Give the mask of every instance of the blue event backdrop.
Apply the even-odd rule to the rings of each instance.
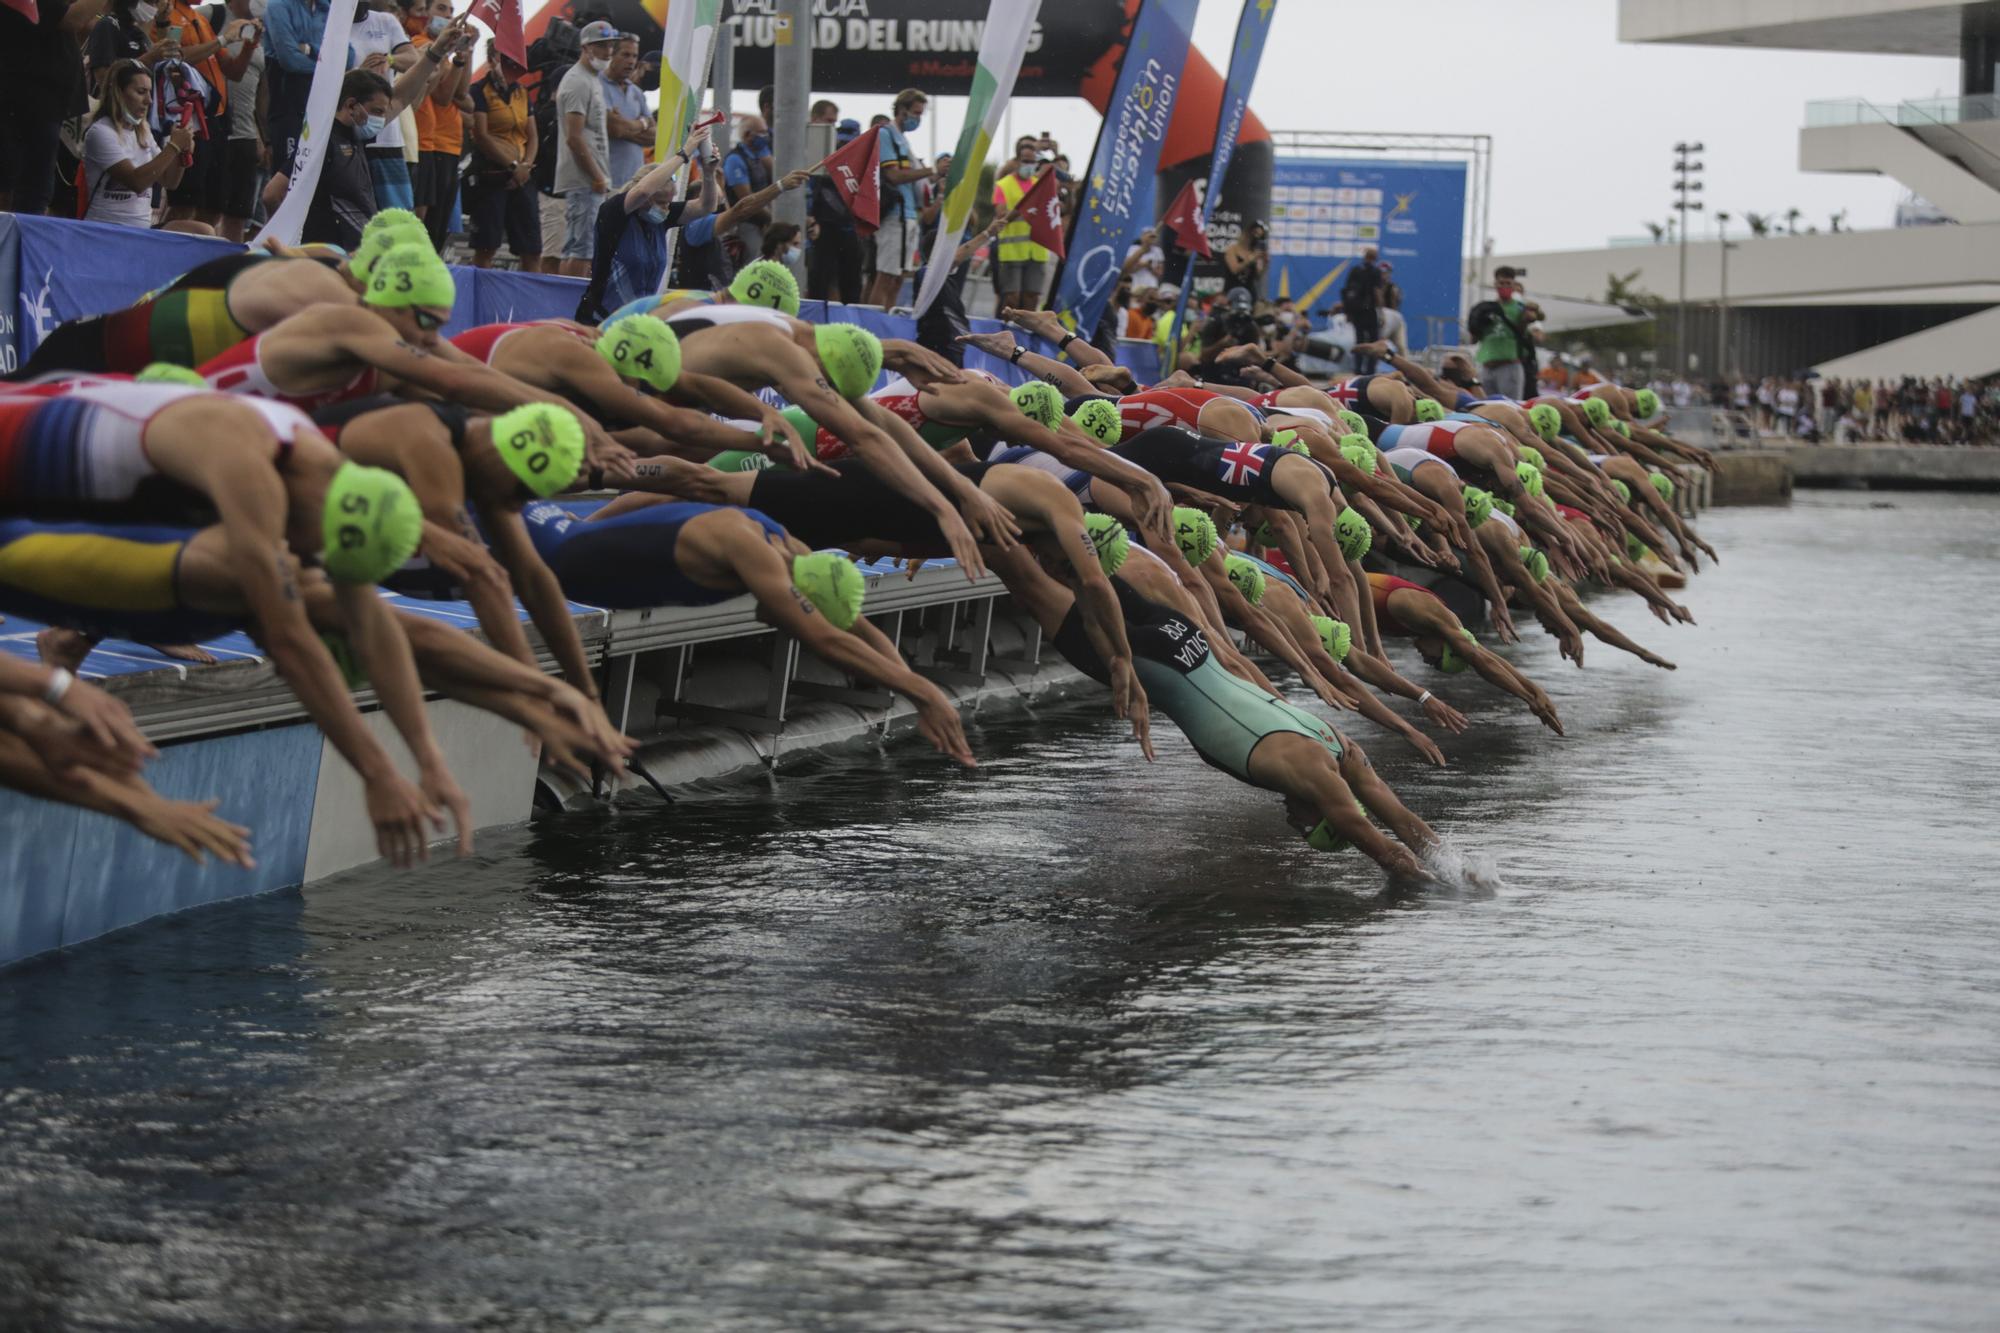
[[[1274,163],[1270,229],[1272,299],[1288,296],[1304,311],[1335,308],[1348,271],[1369,245],[1393,265],[1392,277],[1403,293],[1402,309],[1413,349],[1428,345],[1431,317],[1456,321],[1460,315],[1465,199],[1465,164],[1448,162],[1351,160],[1278,157]]]
[[[70,220],[0,213],[0,373],[9,373],[25,361],[46,334],[61,322],[123,308],[198,264],[238,248],[222,240]],[[459,296],[447,336],[486,323],[573,316],[584,285],[583,279],[453,266]],[[853,322],[886,337],[916,338],[915,319],[872,308],[808,301],[800,313],[815,322]],[[1116,358],[1146,384],[1159,378],[1155,345],[1122,341]],[[967,348],[966,367],[991,372],[1009,383],[1022,383],[1028,375],[1001,359]],[[1005,327],[994,320],[972,319],[974,331],[991,332]],[[1016,334],[1031,349],[1053,356],[1052,347]]]

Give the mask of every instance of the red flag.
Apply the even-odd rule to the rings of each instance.
[[[520,0],[476,0],[471,13],[492,32],[497,51],[523,69],[528,66]],[[11,4],[14,0],[0,0]]]
[[[20,13],[31,24],[39,24],[39,19],[38,5],[35,0],[0,0],[1,4]]]
[[[844,147],[827,157],[822,164],[843,201],[856,220],[858,229],[865,234],[878,229],[880,221],[879,137],[875,130],[871,129],[858,135]]]
[[[1191,177],[1183,186],[1165,215],[1163,225],[1174,232],[1178,243],[1182,248],[1205,257],[1213,257],[1205,232],[1205,222],[1197,197],[1195,182]]]
[[[1064,234],[1059,181],[1053,168],[1045,168],[1024,194],[1014,214],[1016,220],[1029,223],[1028,240],[1048,248],[1057,258],[1065,256]]]

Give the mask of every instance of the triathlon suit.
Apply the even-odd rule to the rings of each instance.
[[[239,252],[204,263],[123,310],[64,323],[41,342],[17,377],[27,381],[60,370],[135,372],[156,361],[196,367],[251,335],[228,310],[227,288],[238,275],[269,260],[271,256]]]
[[[471,412],[458,404],[431,400],[409,400],[390,395],[378,395],[369,398],[345,401],[322,408],[312,414],[313,423],[330,439],[338,444],[342,431],[359,418],[379,411],[402,409],[428,410],[447,430],[453,451],[462,457]],[[435,565],[420,552],[411,556],[405,564],[382,581],[382,586],[402,595],[431,600],[464,600],[464,589],[455,576]]]
[[[1204,490],[1232,501],[1263,503],[1286,509],[1292,508],[1275,491],[1271,478],[1277,459],[1292,456],[1292,451],[1277,446],[1248,442],[1229,442],[1200,436],[1176,426],[1152,426],[1109,450],[1164,481]]]
[[[1432,423],[1419,423],[1388,427],[1378,442],[1378,447],[1387,453],[1404,448],[1421,449],[1446,462],[1454,462],[1458,458],[1455,436],[1475,423],[1452,421],[1441,421]]]
[[[114,517],[156,521],[213,522],[213,505],[206,496],[159,473],[144,444],[147,428],[158,413],[182,401],[205,396],[205,391],[178,385],[116,383],[85,386],[57,397],[0,397],[0,511],[46,517]],[[283,404],[248,398],[239,401],[259,415],[277,439],[273,463],[282,468],[299,430],[312,430],[311,419]]]
[[[696,301],[713,304],[717,293],[697,291],[690,289],[670,289],[653,295],[637,298],[619,307],[601,321],[599,328],[608,328],[619,320],[628,316],[642,314],[657,315],[662,308],[675,303],[685,301]]]
[[[183,604],[177,579],[183,550],[199,528],[81,521],[57,522],[13,518],[0,520],[0,611],[103,638],[124,638],[153,643],[199,643],[242,628],[247,618],[192,609]]]
[[[746,514],[773,535],[784,536],[783,528],[757,511],[694,503],[655,504],[600,521],[582,521],[560,503],[539,500],[524,507],[522,517],[535,548],[571,600],[606,609],[641,609],[666,605],[685,606],[711,605],[742,595],[743,589],[719,590],[691,581],[674,563],[680,529],[692,519],[717,511]]]
[[[1380,375],[1371,374],[1358,377],[1327,389],[1329,396],[1340,405],[1356,411],[1365,411],[1369,403],[1367,389]]]
[[[1032,468],[1054,476],[1082,501],[1089,504],[1094,474],[1078,469],[1073,469],[1053,456],[1027,446],[1004,445],[994,450],[987,461],[993,464],[1006,464]]]
[[[1450,468],[1443,459],[1422,449],[1406,445],[1392,449],[1381,455],[1395,474],[1397,479],[1406,484],[1410,484],[1417,468],[1426,463],[1433,463]]]
[[[371,365],[365,365],[344,385],[332,389],[298,393],[283,390],[273,383],[261,362],[261,340],[267,334],[259,333],[248,337],[197,367],[198,371],[214,390],[231,394],[276,401],[308,413],[332,403],[374,395],[379,392],[379,372]]]
[[[1441,601],[1435,593],[1419,584],[1392,575],[1371,572],[1367,574],[1379,628],[1384,631],[1413,637],[1420,632],[1406,625],[1394,615],[1390,608],[1390,597],[1393,592],[1405,590],[1420,593]]]
[[[1152,389],[1115,399],[1121,416],[1123,439],[1128,441],[1141,432],[1156,426],[1175,425],[1189,431],[1198,430],[1200,410],[1210,402],[1226,396],[1214,391],[1194,388]]]
[[[733,304],[713,304],[680,312],[666,322],[679,338],[684,339],[706,329],[733,324],[762,324],[779,329],[790,337],[793,331],[793,320],[770,307]]]
[[[899,545],[909,550],[947,554],[949,550],[933,515],[889,486],[858,460],[846,460],[833,464],[837,476],[780,469],[759,470],[753,482],[747,507],[768,515],[792,535],[814,549],[838,548],[871,539]],[[991,464],[962,465],[957,470],[978,486]]]
[[[1250,757],[1260,742],[1272,734],[1295,733],[1322,742],[1336,759],[1343,751],[1337,734],[1327,723],[1225,671],[1212,655],[1204,632],[1172,609],[1143,597],[1115,575],[1110,581],[1119,599],[1136,670],[1151,706],[1172,718],[1205,762],[1247,783]],[[1074,666],[1102,683],[1108,683],[1108,673],[1084,630],[1081,608],[1074,605],[1052,639],[1053,646]]]

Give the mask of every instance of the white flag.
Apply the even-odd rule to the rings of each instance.
[[[330,11],[307,101],[303,126],[288,181],[288,193],[251,244],[255,245],[270,237],[288,245],[297,245],[316,190],[339,101],[339,91],[347,71],[350,32],[355,14],[355,5],[336,3]]]
[[[1042,0],[990,0],[965,122],[950,169],[937,233],[928,253],[922,286],[915,300],[915,312],[920,316],[936,297],[953,267],[952,262],[976,200],[981,169],[1011,95]]]

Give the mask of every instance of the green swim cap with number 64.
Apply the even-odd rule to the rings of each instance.
[[[407,562],[421,542],[423,518],[415,496],[401,477],[383,469],[346,462],[336,471],[328,486],[322,514],[323,568],[334,581],[353,584],[376,584]]]
[[[595,345],[600,356],[622,376],[638,379],[656,392],[665,393],[678,381],[682,360],[678,337],[666,323],[653,315],[637,314],[620,318],[601,332]]]

